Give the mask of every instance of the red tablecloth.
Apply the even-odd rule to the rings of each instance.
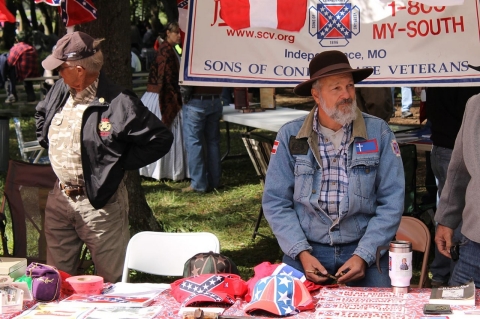
[[[405,310],[405,319],[420,318],[423,314],[423,305],[428,302],[430,294],[430,289],[411,289],[408,295]],[[152,306],[162,306],[162,310],[155,318],[181,318],[178,314],[180,304],[170,295],[170,290],[166,290],[156,298]],[[224,315],[244,316],[248,316],[243,310],[243,309],[247,303],[239,298],[237,301],[224,312]],[[353,288],[343,287],[337,289],[350,289],[354,291],[373,292],[377,292],[381,291],[385,292],[389,292],[392,290],[388,288]],[[314,309],[310,311],[305,311],[293,316],[287,317],[285,318],[297,318],[312,319],[316,318]],[[476,302],[477,306],[452,306],[452,309],[480,309],[480,290],[476,290]],[[20,313],[8,314],[0,315],[0,319],[10,319],[19,314]],[[30,308],[35,302],[25,302],[24,304],[26,309]],[[366,313],[356,318],[370,318],[371,313]],[[319,292],[315,291],[312,295],[317,302]],[[272,315],[271,317],[276,317]]]

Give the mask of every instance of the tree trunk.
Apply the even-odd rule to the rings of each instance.
[[[38,7],[40,10],[44,19],[44,23],[46,30],[45,34],[46,34],[50,35],[55,34],[53,27],[52,19],[45,3],[40,3],[39,2]]]
[[[38,23],[36,15],[36,6],[34,0],[30,0],[29,2],[30,12],[30,16],[31,26],[33,29],[34,30],[38,30]]]
[[[87,33],[95,38],[106,38],[101,46],[105,59],[103,70],[110,79],[116,83],[130,89],[132,85],[132,79],[130,45],[130,22],[129,18],[130,12],[130,4],[129,0],[98,0],[93,3],[97,9],[97,20],[76,27],[76,29]],[[151,230],[158,231],[164,230],[153,215],[152,211],[146,201],[138,171],[129,171],[126,175],[125,181],[129,197],[129,217],[131,234],[141,231]]]
[[[6,50],[10,50],[10,48],[14,45],[15,41],[15,30],[16,28],[15,23],[6,22],[4,23],[3,32],[3,39],[5,47]],[[13,0],[7,0],[6,3],[7,8],[15,17],[17,13],[17,7]]]
[[[21,18],[21,26],[22,24],[21,30],[25,32],[26,33],[30,32],[31,28],[31,26],[27,15],[26,14],[24,7],[21,4],[17,6],[17,8]]]

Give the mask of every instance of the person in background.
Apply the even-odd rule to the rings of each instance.
[[[21,31],[16,34],[16,44],[10,49],[7,61],[7,70],[8,78],[6,86],[7,92],[7,97],[5,101],[7,103],[13,103],[17,101],[18,97],[16,89],[16,81],[23,81],[26,94],[27,96],[27,102],[35,102],[36,97],[33,86],[33,82],[29,81],[24,81],[27,78],[39,76],[38,63],[38,54],[35,48],[29,44],[25,42],[25,33]]]
[[[132,48],[131,53],[131,63],[132,73],[139,72],[143,71],[142,70],[142,65],[140,59],[134,51]]]
[[[183,144],[182,117],[182,101],[179,83],[179,66],[180,60],[175,51],[175,45],[180,42],[179,25],[176,22],[167,24],[165,40],[159,46],[157,55],[155,60],[151,66],[148,79],[147,90],[142,97],[142,101],[149,109],[153,113],[162,120],[165,125],[170,128],[174,137],[174,143],[169,153],[159,160],[140,169],[140,175],[154,178],[158,180],[165,178],[176,181],[188,178],[186,152]]]
[[[117,282],[121,279],[126,249],[129,240],[128,195],[123,179],[126,170],[136,170],[164,156],[169,150],[173,140],[171,131],[142,104],[135,94],[111,82],[101,70],[103,65],[103,55],[99,45],[101,41],[81,32],[74,32],[66,35],[59,40],[54,51],[41,63],[46,70],[58,70],[61,77],[49,91],[46,97],[36,107],[36,134],[40,145],[47,148],[52,167],[58,179],[48,197],[45,212],[45,233],[47,244],[47,263],[75,276],[80,259],[80,252],[84,243],[89,249],[98,275],[103,277],[106,282]]]
[[[158,35],[156,34],[152,28],[151,24],[149,22],[145,22],[145,24],[146,32],[144,33],[142,41],[145,48],[153,48],[153,47]]]
[[[190,186],[182,189],[182,192],[207,192],[221,187],[221,166],[220,143],[220,121],[223,111],[223,103],[222,99],[223,87],[204,87],[196,86],[189,89],[184,95],[186,102],[183,108],[183,125],[184,141],[187,154],[188,169],[190,176],[191,182]]]
[[[338,282],[353,286],[391,287],[388,272],[388,255],[384,252],[379,262],[383,270],[380,274],[375,266],[377,247],[387,245],[394,237],[399,226],[403,211],[405,191],[404,171],[399,148],[392,131],[384,120],[361,112],[356,106],[355,84],[373,74],[372,68],[352,69],[344,52],[333,50],[323,52],[315,56],[309,64],[310,79],[296,86],[293,93],[302,96],[312,96],[317,104],[308,115],[285,124],[277,134],[267,172],[262,203],[264,214],[284,253],[283,262],[303,272],[310,281],[323,284],[329,280],[327,273],[338,277]]]
[[[438,198],[441,197],[447,177],[448,166],[451,160],[456,138],[461,126],[465,110],[465,106],[469,98],[480,93],[480,87],[430,87],[426,89],[427,94],[426,107],[427,117],[431,127],[431,138],[433,145],[430,157],[432,169],[436,179],[438,190]],[[430,266],[430,271],[432,274],[432,279],[431,283],[432,287],[447,286],[454,267],[454,262],[439,252],[435,245],[435,256]],[[453,241],[458,242],[461,238],[460,229],[461,225],[455,228]]]
[[[411,108],[413,103],[412,91],[410,87],[401,87],[401,118],[406,118],[413,117],[413,115],[410,111]]]
[[[355,89],[356,93],[356,99],[357,107],[363,112],[380,118],[388,122],[390,119],[392,114],[393,104],[392,98],[391,89],[387,87],[383,88],[381,87],[361,87]]]

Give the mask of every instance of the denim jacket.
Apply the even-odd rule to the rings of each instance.
[[[362,113],[357,108],[357,118],[353,123],[352,137],[348,145],[347,167],[348,181],[348,190],[339,206],[339,218],[334,221],[320,208],[319,199],[322,176],[322,161],[318,146],[318,135],[313,129],[314,108],[309,115],[287,123],[279,130],[269,164],[263,196],[263,205],[264,213],[284,253],[294,259],[304,250],[313,250],[309,242],[334,245],[359,242],[354,254],[366,261],[369,266],[375,262],[377,246],[388,245],[395,235],[403,212],[404,200],[404,172],[399,148],[393,133],[386,122],[378,118]],[[371,148],[367,151],[360,151],[359,142],[366,142]]]

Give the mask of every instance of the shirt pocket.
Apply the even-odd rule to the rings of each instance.
[[[375,184],[379,161],[376,159],[366,159],[364,160],[360,160],[352,163],[351,172],[349,179],[349,183],[353,183],[353,188],[354,194],[363,198],[368,199],[373,198],[375,191]]]
[[[81,132],[81,128],[80,123],[73,123],[71,129],[72,133],[72,137],[70,141],[71,142],[70,147],[70,148],[74,154],[80,155],[81,153],[81,138],[80,140]]]
[[[311,196],[312,192],[313,182],[315,170],[310,163],[306,162],[295,162],[295,168],[294,172],[295,178],[294,199],[299,200],[303,198]]]
[[[60,138],[61,130],[61,126],[63,122],[64,118],[62,114],[58,113],[56,114],[55,114],[51,122],[51,124],[49,130],[49,144],[53,146],[59,145],[58,144],[58,142]]]

